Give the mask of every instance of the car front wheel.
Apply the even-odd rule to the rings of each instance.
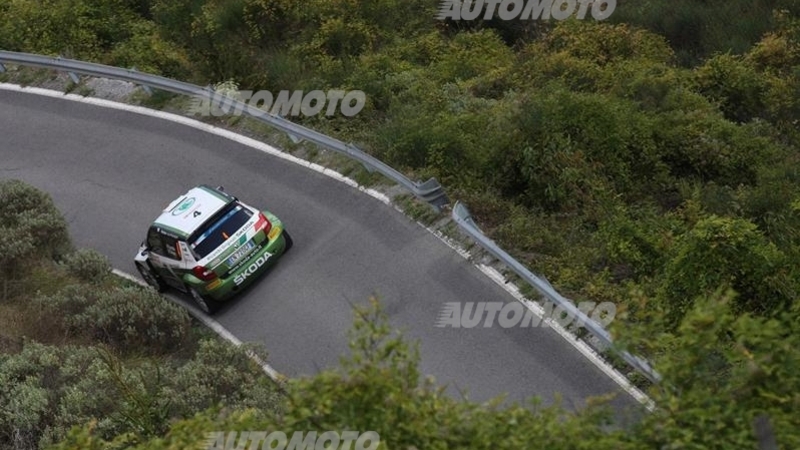
[[[163,292],[167,287],[163,280],[150,269],[150,267],[147,267],[141,263],[136,262],[137,269],[142,277],[146,283],[152,287],[158,292]]]

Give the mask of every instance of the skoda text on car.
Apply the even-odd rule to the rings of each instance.
[[[257,279],[292,245],[292,241],[279,218],[267,211],[248,206],[219,188],[202,185],[192,189],[168,205],[147,231],[147,236],[135,258],[135,265],[146,282],[160,292],[170,287],[189,293],[203,312],[210,313],[218,309],[221,303]]]

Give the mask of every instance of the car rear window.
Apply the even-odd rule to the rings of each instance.
[[[247,208],[237,202],[232,204],[207,222],[195,233],[196,238],[189,242],[190,247],[200,260],[217,248],[234,234],[251,218],[253,213]]]

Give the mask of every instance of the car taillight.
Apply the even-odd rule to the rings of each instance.
[[[205,281],[209,281],[213,280],[218,277],[213,271],[206,268],[202,266],[197,266],[193,268],[193,274],[199,279]]]
[[[258,220],[255,225],[255,229],[258,231],[263,230],[265,234],[268,234],[272,226],[271,222],[267,219],[263,213],[259,212],[259,216]]]

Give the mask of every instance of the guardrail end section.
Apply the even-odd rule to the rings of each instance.
[[[440,183],[435,178],[431,178],[423,183],[417,185],[415,194],[430,204],[439,212],[440,212],[442,208],[450,203],[449,199]]]
[[[429,193],[434,193],[442,189],[441,184],[435,178],[431,178],[424,182],[425,183],[418,184],[417,188],[422,194]]]
[[[453,218],[457,220],[468,220],[471,216],[469,211],[465,205],[459,201],[457,201],[452,211]]]
[[[474,221],[468,209],[464,204],[460,202],[456,202],[452,212],[452,218],[456,220],[457,224],[463,228],[468,227],[478,233],[482,235],[484,234]]]

